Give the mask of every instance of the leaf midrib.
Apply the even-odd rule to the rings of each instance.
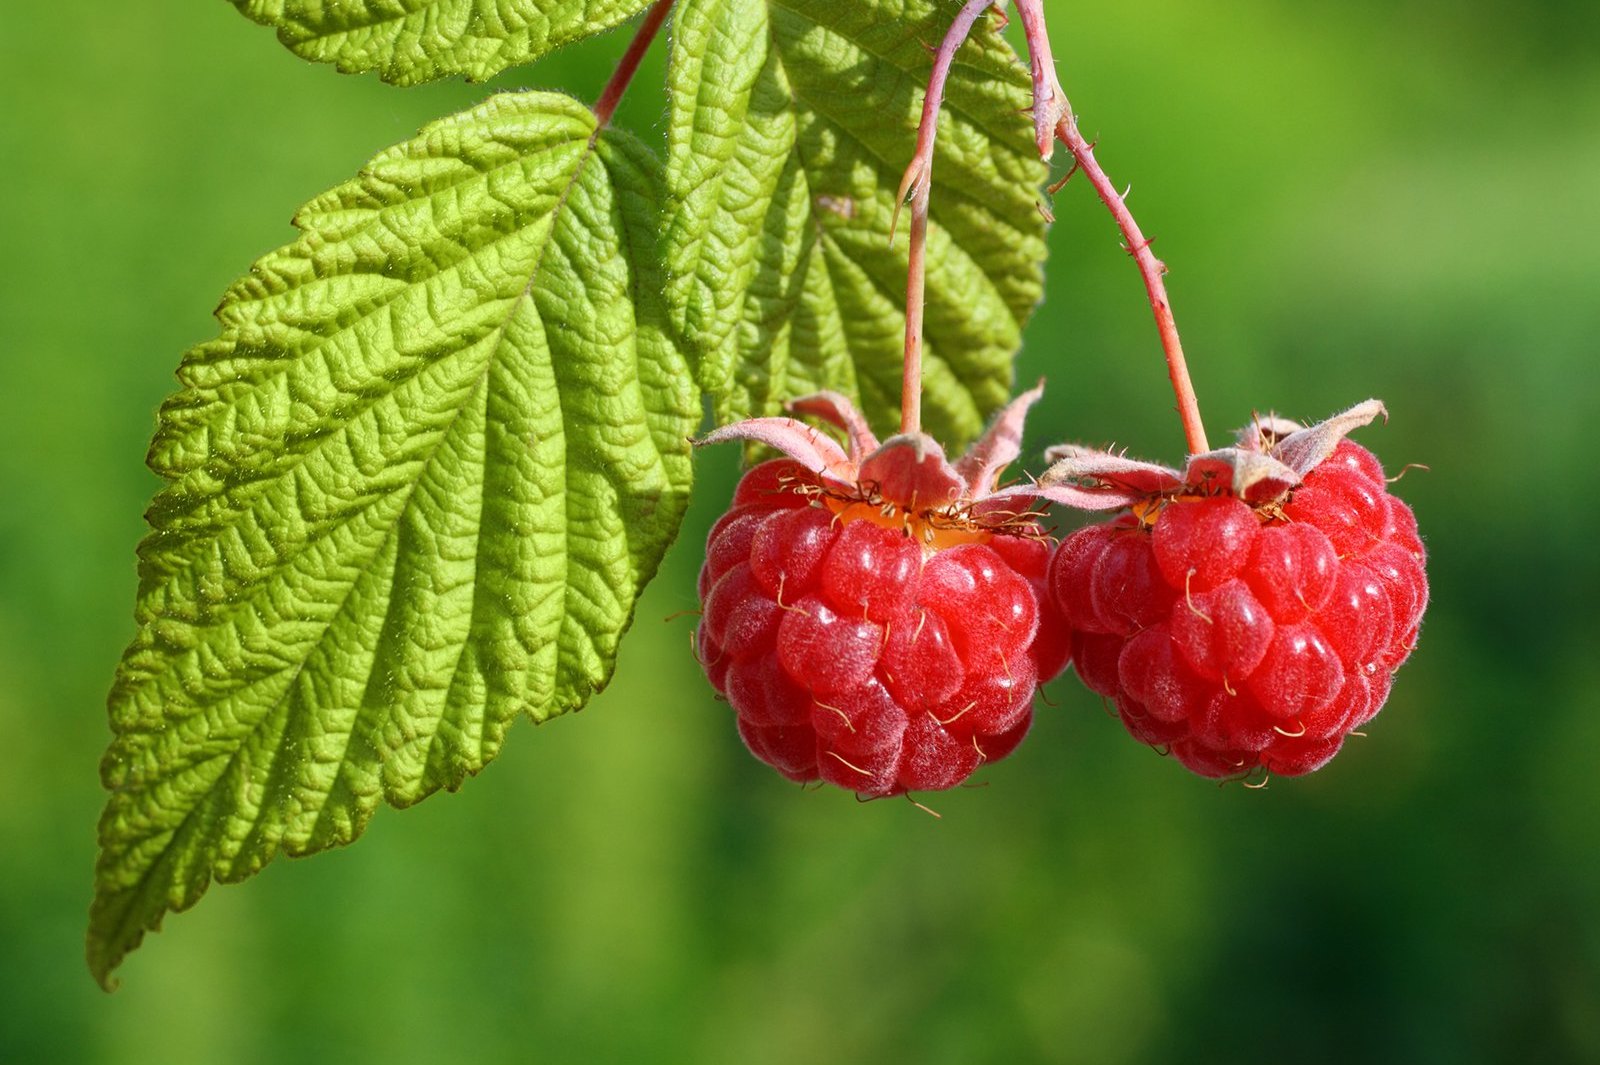
[[[543,257],[572,186],[577,183],[597,144],[593,133],[574,164],[573,175],[550,210],[549,232],[522,290],[508,301],[508,309],[496,329],[466,347],[486,343],[497,349],[504,332],[522,302],[531,292],[543,263]],[[228,499],[225,509],[212,520],[221,521],[244,512],[283,477],[302,465],[303,461],[272,468],[252,480],[227,485],[222,494]],[[438,364],[438,360],[419,359],[406,375],[390,379],[383,390],[361,395],[349,405],[347,425]],[[217,497],[216,493],[182,491],[183,481],[204,468],[203,464],[185,472],[159,494],[164,503],[183,501],[182,515],[188,517]],[[319,341],[324,344],[393,309],[392,302],[377,305]],[[525,230],[516,230],[502,234],[448,267],[452,272],[471,262],[476,255],[518,238]],[[301,451],[283,451],[284,456],[298,456],[306,462],[337,433],[332,431],[305,436],[310,445]],[[292,366],[285,365],[240,382],[253,390],[276,378],[292,372]],[[200,562],[192,559],[186,565],[162,574],[161,585],[169,585]],[[488,181],[492,174],[518,164],[514,161],[476,173],[470,180]],[[278,567],[291,563],[312,545],[309,541],[293,553],[276,559]],[[445,188],[432,190],[426,198],[431,202],[460,188],[453,183]],[[495,364],[492,352],[479,376],[486,376]],[[441,440],[448,433],[459,411],[439,431]],[[185,428],[184,435],[203,430],[203,421]],[[440,354],[441,360],[466,351],[464,347]],[[432,461],[432,449],[419,459],[424,468]],[[424,281],[444,277],[446,270],[430,274]],[[341,526],[352,519],[347,517],[329,526]],[[175,522],[169,520],[162,529],[172,531]],[[373,225],[383,213],[382,208],[374,212]],[[218,620],[236,615],[242,604],[234,612],[223,614]],[[415,282],[401,286],[406,289],[423,282]],[[270,573],[260,579],[271,580]]]
[[[406,490],[405,499],[393,518],[377,548],[362,564],[362,572],[349,584],[315,642],[302,658],[278,699],[263,711],[254,725],[240,737],[223,768],[210,785],[194,799],[183,819],[168,835],[168,842],[147,864],[145,870],[134,884],[118,893],[130,899],[116,923],[117,936],[110,941],[120,950],[120,944],[127,939],[134,913],[132,901],[145,896],[152,876],[172,852],[171,846],[184,832],[215,789],[231,772],[250,739],[257,735],[263,723],[270,720],[299,682],[309,661],[327,638],[334,622],[342,612],[371,559],[381,554],[409,509],[412,497],[423,478],[421,472]],[[554,239],[559,218],[573,187],[578,183],[588,162],[596,153],[596,146],[601,129],[596,126],[552,210],[548,236],[521,292],[514,300],[497,328],[499,336],[470,394],[474,396],[487,380],[496,358],[496,352],[502,349],[504,334],[523,300],[530,298],[540,273],[550,241]],[[468,404],[462,402],[442,429],[423,460],[422,473],[431,466],[443,442]],[[265,790],[270,791],[271,776],[280,762],[284,744],[274,744],[271,763],[268,768],[269,785]],[[258,806],[246,835],[247,839],[255,834],[268,805],[264,802]],[[214,864],[208,863],[208,874],[220,878]],[[481,548],[481,535],[475,550],[474,566]],[[319,818],[328,798],[324,794],[322,805],[317,809]],[[354,730],[346,736],[346,753]],[[430,754],[437,735],[437,730],[430,742]],[[346,760],[342,751],[340,761],[341,767]],[[144,930],[141,926],[137,934],[142,937]],[[369,670],[368,684],[372,678]],[[565,594],[563,590],[563,614]],[[118,787],[119,793],[126,789]]]

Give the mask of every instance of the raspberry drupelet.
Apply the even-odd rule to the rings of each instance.
[[[1245,430],[1237,447],[1195,456],[1184,473],[1071,447],[1043,480],[1049,497],[1081,506],[1126,507],[1111,521],[1080,529],[1061,543],[1050,568],[1051,592],[1069,624],[1075,669],[1088,687],[1112,701],[1130,734],[1152,747],[1165,748],[1195,773],[1214,778],[1245,776],[1258,769],[1289,777],[1318,769],[1336,754],[1347,736],[1376,716],[1388,695],[1393,674],[1413,649],[1427,599],[1424,551],[1411,510],[1389,492],[1382,467],[1371,453],[1343,437],[1383,412],[1373,400],[1308,430],[1279,419],[1263,420]]]
[[[1014,749],[1029,729],[1035,687],[1067,665],[1067,630],[1045,591],[1050,547],[1030,515],[1031,496],[1012,490],[993,491],[1000,472],[1016,455],[1024,412],[1038,390],[1016,400],[966,458],[951,465],[933,440],[916,433],[879,444],[844,397],[823,393],[790,405],[844,429],[851,443],[848,455],[831,438],[792,419],[756,419],[716,431],[706,440],[757,439],[792,456],[759,464],[743,476],[730,509],[712,528],[698,588],[704,608],[695,645],[709,680],[737,712],[739,733],[750,751],[793,781],[821,780],[872,797],[950,788]]]

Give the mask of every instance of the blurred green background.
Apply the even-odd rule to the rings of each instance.
[[[1134,743],[1070,677],[1050,686],[1031,741],[976,788],[931,797],[941,815],[787,786],[745,754],[689,658],[688,635],[699,546],[735,475],[733,450],[702,454],[695,504],[681,540],[641,606],[613,687],[580,715],[514,730],[500,760],[459,794],[378,816],[361,844],[213,891],[130,958],[115,996],[99,993],[82,963],[109,678],[131,631],[135,546],[154,481],[140,460],[181,350],[212,335],[209,308],[254,257],[287,240],[292,210],[428,120],[482,98],[485,89],[454,83],[402,91],[299,61],[221,1],[13,5],[0,32],[0,484],[0,1062],[1031,1062],[1572,1062],[1600,1060],[1600,645],[1597,506],[1584,434],[1600,422],[1600,4],[1553,2],[1151,0],[1138,6],[1054,4],[1056,51],[1083,124],[1163,257],[1213,439],[1265,408],[1312,419],[1376,394],[1393,419],[1360,435],[1392,468],[1423,462],[1401,485],[1428,536],[1434,597],[1422,641],[1381,718],[1324,772],[1257,791],[1207,784]],[[1183,447],[1138,278],[1085,183],[1057,198],[1047,299],[1029,330],[1019,378],[1050,377],[1029,450],[1069,437],[1176,462]],[[561,86],[593,99],[625,37],[612,35],[501,79],[500,86]],[[663,134],[660,47],[625,102],[621,121],[651,138]]]

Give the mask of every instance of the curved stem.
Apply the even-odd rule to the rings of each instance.
[[[617,105],[636,72],[646,52],[666,20],[674,0],[657,0],[646,14],[612,76],[603,89],[593,108],[598,130],[608,125]]]
[[[1050,158],[1050,137],[1059,138],[1074,155],[1073,171],[1082,170],[1112,215],[1124,239],[1124,246],[1137,263],[1158,329],[1190,455],[1210,450],[1164,283],[1165,265],[1149,251],[1150,240],[1144,236],[1128,209],[1123,195],[1118,193],[1094,157],[1093,146],[1083,139],[1068,101],[1056,77],[1041,0],[1014,0],[1028,43],[1034,92],[1033,112],[1041,157]],[[1064,177],[1051,191],[1067,181]]]
[[[996,0],[967,0],[936,51],[922,110],[915,153],[902,178],[890,231],[891,244],[897,227],[899,211],[908,194],[912,195],[910,221],[901,414],[901,433],[910,435],[920,432],[921,372],[925,299],[926,239],[938,113],[942,104],[944,87],[955,55],[983,11],[995,5]]]
[[[1190,455],[1210,451],[1163,278],[1167,267],[1150,252],[1150,240],[1144,236],[1125,203],[1125,194],[1119,194],[1095,159],[1093,146],[1084,140],[1069,107],[1057,123],[1056,134],[1073,153],[1075,168],[1082,171],[1112,215],[1124,239],[1124,247],[1135,260],[1142,277],[1165,355],[1170,379]]]

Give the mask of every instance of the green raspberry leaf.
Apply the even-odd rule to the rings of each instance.
[[[167,482],[147,513],[152,530],[140,546],[139,633],[122,661],[109,702],[114,739],[101,767],[108,791],[88,945],[89,965],[101,983],[169,910],[192,906],[212,880],[240,881],[280,853],[303,855],[354,840],[382,799],[401,807],[460,784],[496,756],[508,725],[521,709],[539,721],[579,707],[609,680],[620,636],[684,514],[691,474],[687,440],[701,413],[691,371],[667,327],[658,262],[659,164],[626,134],[597,132],[591,111],[563,95],[502,94],[379,155],[358,178],[312,201],[297,216],[300,239],[258,261],[220,305],[221,336],[188,352],[178,372],[182,389],[165,404],[148,462]]]
[[[881,426],[898,423],[906,274],[905,218],[893,250],[888,239],[900,177],[913,156],[916,126],[932,61],[926,46],[939,42],[957,10],[953,3],[917,0],[679,0],[670,71],[667,256],[672,314],[700,353],[701,383],[715,398],[718,421],[776,413],[783,400],[824,387],[846,392]],[[1044,174],[1025,112],[1032,100],[1026,71],[992,26],[981,26],[957,56],[940,121],[929,233],[923,410],[928,429],[953,447],[975,436],[988,414],[1008,398],[1022,325],[1041,296],[1045,222],[1037,206]]]
[[[562,46],[611,28],[645,8],[650,0],[230,0],[250,20],[275,28],[282,43],[306,60],[335,63],[345,73],[376,71],[384,81],[406,86],[453,75],[463,75],[470,81],[482,81],[514,65],[531,62]]]

